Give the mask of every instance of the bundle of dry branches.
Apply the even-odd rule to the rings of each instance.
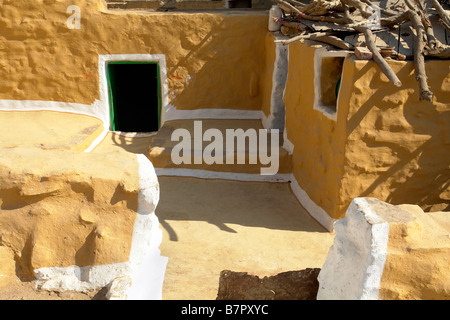
[[[364,34],[365,44],[372,53],[373,59],[390,80],[397,86],[401,86],[401,82],[385,60],[386,55],[376,45],[375,38],[373,32],[384,28],[393,28],[409,20],[415,30],[414,55],[415,75],[420,87],[420,100],[432,101],[433,94],[428,85],[425,69],[425,57],[450,58],[450,46],[442,43],[435,37],[432,25],[430,21],[430,14],[437,14],[441,25],[450,33],[450,19],[448,11],[444,9],[441,3],[448,0],[414,0],[399,0],[388,8],[381,8],[375,5],[369,0],[312,0],[307,4],[294,0],[274,0],[282,11],[282,16],[273,19],[291,31],[284,34],[297,34],[289,39],[275,41],[287,44],[301,40],[308,39],[330,44],[341,49],[350,50],[354,49],[352,45],[344,40],[346,35],[352,32]],[[326,24],[328,28],[317,30],[311,26],[313,22],[320,22]],[[399,53],[391,52],[388,56],[404,59]],[[375,25],[370,23],[376,21]]]

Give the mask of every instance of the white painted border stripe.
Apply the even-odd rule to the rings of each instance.
[[[55,111],[69,113],[81,114],[95,117],[103,121],[105,121],[104,117],[101,116],[101,105],[100,101],[96,100],[90,105],[78,103],[61,102],[53,101],[25,100],[0,100],[0,110],[9,111]]]
[[[176,168],[155,168],[157,176],[170,176],[193,177],[207,179],[220,179],[227,180],[263,182],[288,182],[291,176],[291,174],[262,175],[258,174],[239,173],[229,172],[221,172],[205,170],[198,169]]]
[[[109,132],[109,130],[105,128],[102,132],[91,144],[88,148],[83,151],[85,152],[91,152],[94,148],[100,144]]]
[[[389,223],[377,214],[377,210],[391,210],[387,206],[391,206],[377,199],[360,197],[353,199],[346,212],[345,217],[336,223],[336,235],[332,246],[323,265],[318,277],[319,283],[318,300],[378,300],[380,291],[380,285],[388,251],[389,231]]]
[[[369,244],[370,254],[370,261],[361,285],[361,293],[360,300],[378,300],[381,280],[388,252],[388,247],[390,227],[388,222],[378,215],[373,209],[372,205],[368,203],[367,198],[362,197],[354,198],[351,204],[352,208],[356,207],[359,212],[364,215],[371,227],[371,243]]]
[[[34,270],[35,281],[36,287],[45,290],[70,290],[83,292],[85,291],[103,287],[109,283],[115,278],[123,275],[129,273],[130,267],[129,262],[115,263],[116,264],[88,266],[80,267],[75,265],[67,267],[45,267]]]
[[[131,287],[127,290],[126,299],[133,300],[162,300],[162,289],[168,258],[162,256],[159,247],[161,245],[163,237],[155,211],[160,197],[160,192],[159,183],[152,163],[145,155],[141,154],[136,155],[139,166],[139,183],[138,208],[133,231],[132,243],[129,260],[133,269],[131,274],[132,282]]]
[[[292,155],[294,150],[294,144],[288,139],[287,132],[287,128],[285,128],[283,132],[283,148],[287,151],[289,155]]]
[[[309,213],[313,217],[324,227],[329,231],[332,232],[334,231],[334,224],[337,220],[330,217],[327,212],[314,202],[309,196],[306,191],[301,188],[293,174],[291,174],[291,187],[293,192],[299,201],[302,205]]]
[[[168,105],[164,111],[164,115],[165,121],[183,119],[261,119],[264,113],[260,110],[249,110],[227,109],[204,109],[182,110],[178,110],[174,105]]]

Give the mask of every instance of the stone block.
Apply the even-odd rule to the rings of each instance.
[[[144,262],[150,265],[155,261],[160,265],[159,248],[162,238],[158,220],[154,212],[159,199],[159,184],[152,164],[145,156],[122,152],[112,152],[99,154],[70,151],[16,148],[0,150],[0,246],[8,247],[16,261],[16,273],[21,279],[34,280],[39,289],[58,291],[74,290],[85,291],[104,287],[114,279],[123,276],[134,276]],[[154,260],[149,262],[144,260],[150,251]],[[166,268],[164,258],[161,269]],[[162,286],[154,292],[161,292]]]
[[[235,272],[227,270],[222,271],[220,275],[217,300],[315,300],[317,295],[318,285],[317,277],[320,269],[316,268],[313,269],[309,268],[304,270],[283,272],[276,275],[262,278],[254,275],[250,275],[245,272]]]
[[[398,300],[450,299],[450,267],[447,260],[450,255],[450,215],[446,212],[425,213],[419,206],[405,205],[394,206],[373,198],[355,198],[347,210],[345,217],[335,223],[335,239],[318,277],[319,283],[318,300]]]
[[[372,52],[366,47],[355,47],[355,49],[354,51],[357,58],[361,60],[371,60],[373,56]]]

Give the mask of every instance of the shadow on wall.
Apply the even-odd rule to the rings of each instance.
[[[436,106],[427,103],[428,111],[423,108],[419,111],[407,107],[403,110],[405,119],[411,124],[414,129],[414,134],[429,136],[429,139],[413,152],[418,155],[417,163],[407,176],[405,176],[405,181],[397,187],[398,192],[393,192],[388,200],[390,202],[396,204],[406,203],[411,200],[408,194],[413,193],[416,198],[416,203],[426,211],[450,211],[450,134],[448,124],[450,124],[450,110],[440,113],[436,113]],[[430,117],[427,119],[418,115],[419,112],[430,113]],[[406,106],[412,104],[415,97],[411,95],[406,103]]]
[[[360,137],[365,145],[362,151],[373,155],[378,166],[374,168],[366,167],[359,173],[373,175],[373,181],[359,196],[363,197],[374,196],[392,204],[414,203],[420,205],[424,211],[445,211],[450,210],[450,170],[449,166],[450,152],[450,135],[448,125],[450,121],[450,111],[444,111],[449,101],[442,101],[449,94],[436,85],[431,88],[435,93],[434,104],[418,100],[418,86],[415,79],[411,86],[405,85],[400,90],[389,83],[381,83],[377,81],[371,81],[369,85],[374,92],[370,97],[349,120],[347,126],[348,137]],[[444,84],[448,73],[438,71],[439,64],[434,64],[429,68],[433,73],[433,84]],[[414,79],[412,64],[406,64],[397,73],[400,79]],[[355,78],[360,79],[369,69],[371,64],[367,64],[356,73]],[[375,74],[373,79],[379,78],[379,74]],[[376,118],[371,115],[376,114]],[[361,132],[366,129],[365,133]]]
[[[180,58],[176,65],[168,68],[168,75],[170,103],[181,109],[223,108],[253,110],[260,110],[262,102],[260,84],[265,58],[264,40],[266,32],[266,21],[262,19],[249,19],[245,20],[238,16],[228,16],[227,19],[219,18],[203,36],[201,28],[194,34],[186,30],[180,35],[181,47],[188,52],[184,57]],[[256,36],[257,40],[246,37],[247,30],[261,30],[260,34]],[[260,25],[259,29],[254,28],[254,24]]]

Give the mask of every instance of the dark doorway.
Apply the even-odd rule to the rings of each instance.
[[[133,61],[119,61],[115,62],[109,62],[107,66],[107,72],[110,107],[111,131],[137,132],[151,132],[158,131],[160,126],[161,100],[159,72],[159,64],[155,62]]]

